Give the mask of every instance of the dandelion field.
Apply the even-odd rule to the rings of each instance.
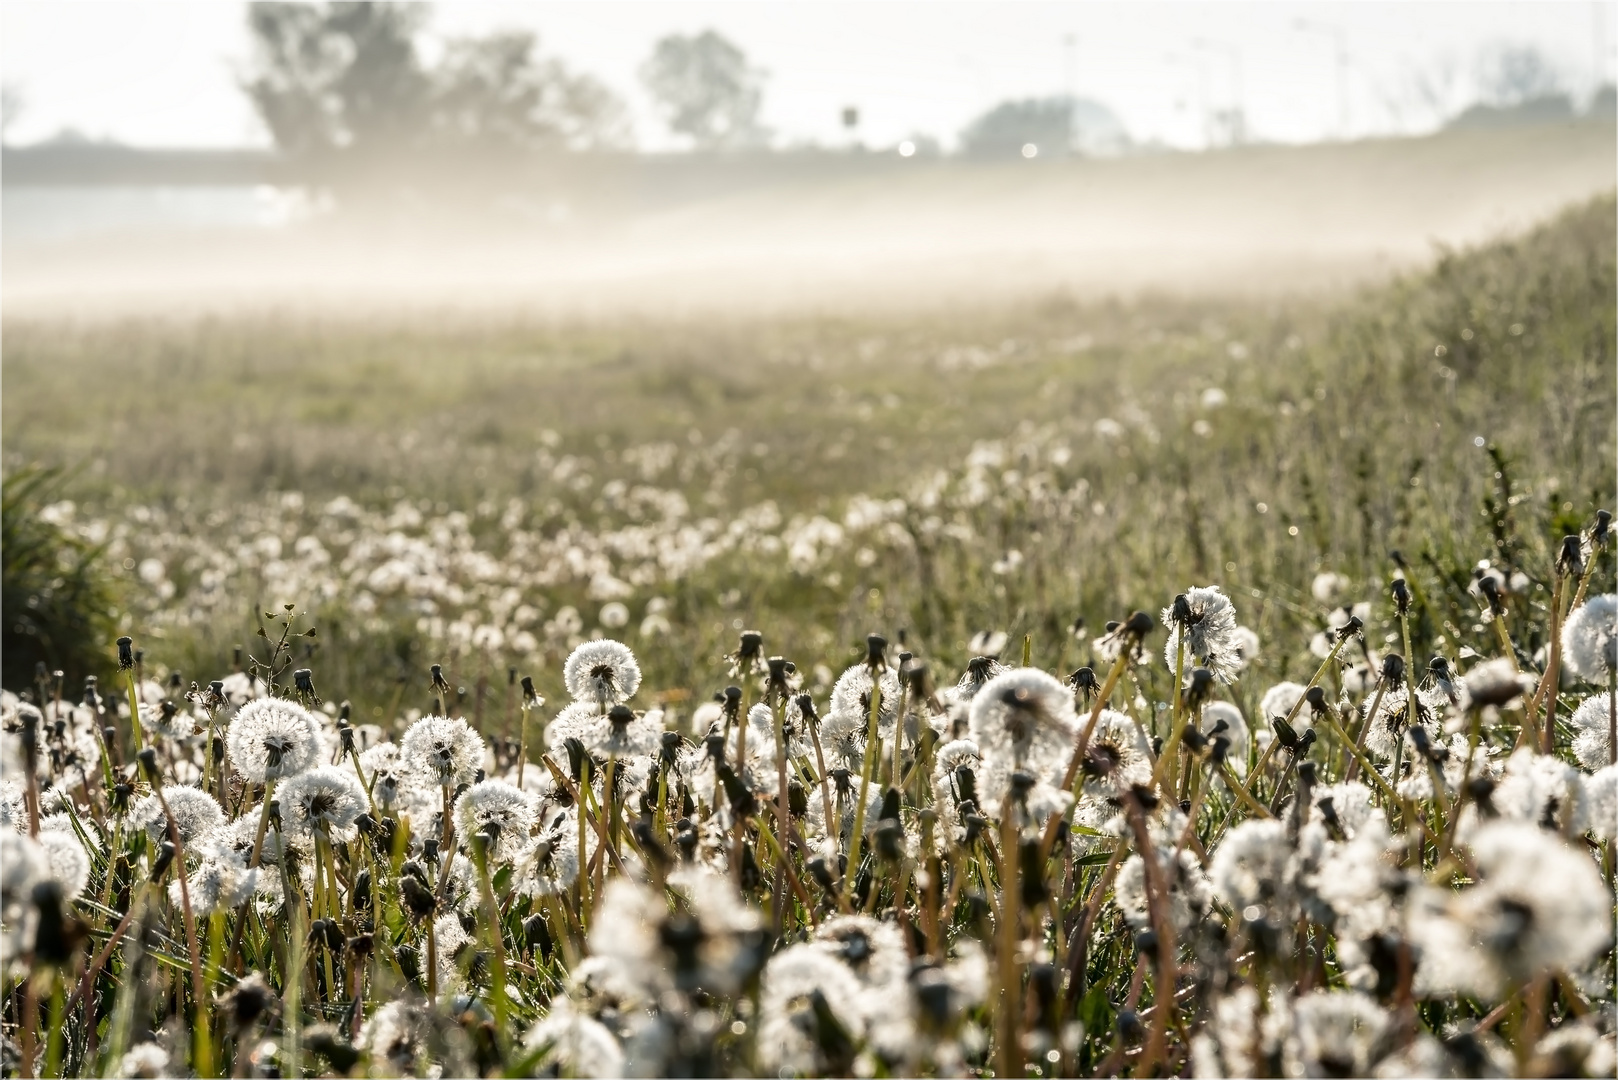
[[[7,322],[4,347],[7,582],[3,770],[4,1069],[8,1075],[1380,1075],[1612,1075],[1614,1058],[1615,623],[1615,201],[1606,197],[1511,240],[1439,256],[1433,268],[1351,296],[1288,300],[1046,301],[908,315],[554,323],[244,317],[117,323]]]

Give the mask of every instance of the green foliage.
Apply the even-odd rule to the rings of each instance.
[[[48,671],[62,670],[70,686],[90,674],[100,675],[107,665],[106,651],[112,639],[112,589],[102,564],[102,550],[40,518],[40,510],[64,482],[60,469],[24,467],[4,478],[0,535],[0,555],[3,559],[3,583],[0,587],[0,602],[3,606],[3,680],[7,688],[20,688],[33,683],[37,664],[43,663]]]

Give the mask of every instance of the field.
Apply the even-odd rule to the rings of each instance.
[[[1068,293],[943,307],[603,317],[250,313],[194,318],[8,316],[5,327],[6,657],[7,703],[7,817],[5,882],[7,1067],[68,1076],[152,1067],[213,1075],[617,1074],[1438,1075],[1612,1073],[1613,976],[1612,543],[1602,517],[1615,491],[1615,202],[1609,194],[1508,239],[1452,251],[1393,280],[1319,295],[1085,300]],[[56,540],[97,589],[96,650],[45,656],[13,626],[59,619],[68,574],[13,566],[23,524]],[[634,651],[567,662],[604,636]],[[100,676],[100,703],[75,708],[83,675]],[[70,844],[71,880],[45,863]]]

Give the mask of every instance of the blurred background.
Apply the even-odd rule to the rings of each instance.
[[[1464,243],[1519,228],[1614,181],[1613,5],[1609,3],[1069,4],[638,3],[236,4],[7,2],[3,7],[5,305],[7,313],[184,310],[298,303],[349,310],[420,304],[550,311],[791,309],[949,302],[1064,290],[1095,297],[1152,290],[1298,291],[1363,279],[1428,258],[1435,242]]]

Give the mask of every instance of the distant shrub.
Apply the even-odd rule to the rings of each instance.
[[[32,683],[37,663],[64,672],[70,684],[105,667],[104,647],[111,639],[112,592],[101,561],[102,550],[42,518],[41,511],[62,481],[61,470],[25,467],[6,476],[3,482],[3,525],[0,529],[0,557],[3,561],[3,582],[0,586],[0,605],[3,609],[3,637],[0,641],[5,686],[18,687]]]

